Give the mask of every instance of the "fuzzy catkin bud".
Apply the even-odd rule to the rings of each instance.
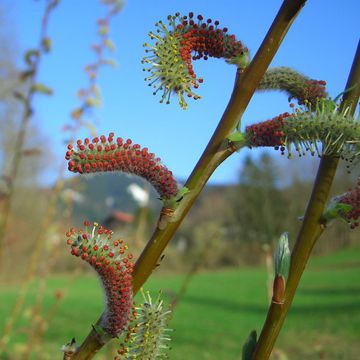
[[[171,311],[165,309],[159,294],[154,303],[148,291],[146,294],[142,293],[144,300],[143,304],[137,309],[137,325],[128,342],[127,346],[122,346],[118,353],[123,356],[123,359],[151,360],[167,358],[167,350],[169,350],[168,342],[171,340],[167,333],[172,330],[165,328],[170,317]],[[121,358],[115,358],[116,360]]]
[[[94,138],[90,141],[87,137],[84,141],[78,140],[76,149],[69,145],[65,158],[69,160],[68,167],[70,171],[81,174],[85,173],[106,172],[119,171],[140,176],[150,182],[157,191],[163,200],[170,199],[176,195],[178,191],[178,187],[172,173],[166,166],[161,163],[161,159],[156,157],[154,153],[150,153],[146,147],[144,148],[137,144],[133,144],[129,138],[125,141],[121,138],[114,139],[114,134],[110,133],[108,137],[102,136]]]
[[[326,82],[322,80],[313,80],[294,70],[288,67],[276,67],[268,70],[263,77],[258,86],[258,90],[278,90],[285,91],[289,96],[289,101],[293,98],[297,99],[299,105],[307,104],[305,105],[315,106],[318,99],[325,98],[327,95],[325,86]]]
[[[160,92],[162,95],[160,102],[170,103],[171,93],[175,92],[178,97],[180,106],[185,110],[187,106],[185,96],[192,98],[196,100],[201,97],[193,92],[192,88],[197,89],[204,79],[197,77],[193,69],[192,61],[194,61],[202,58],[206,61],[209,57],[224,58],[228,63],[237,65],[240,68],[246,67],[249,60],[249,54],[247,50],[240,41],[236,40],[235,36],[227,34],[228,28],[219,28],[219,22],[208,19],[204,19],[202,15],[194,16],[193,12],[186,16],[182,16],[177,12],[174,16],[168,15],[168,26],[161,21],[156,23],[157,31],[149,33],[150,38],[155,41],[155,44],[143,44],[147,49],[145,50],[148,55],[143,58],[142,63],[149,65],[149,68],[143,69],[151,74],[145,79],[154,90],[153,94]]]
[[[126,254],[128,246],[124,245],[122,239],[113,240],[111,231],[95,223],[92,226],[88,221],[84,221],[84,229],[78,229],[72,228],[66,233],[67,239],[67,244],[71,246],[71,254],[87,262],[98,274],[102,284],[106,298],[106,302],[104,314],[99,325],[105,332],[113,337],[118,336],[125,328],[129,320],[132,307],[132,273],[133,269],[132,254]]]

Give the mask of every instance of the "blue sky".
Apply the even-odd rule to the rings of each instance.
[[[154,97],[144,81],[144,75],[140,61],[144,53],[143,43],[148,40],[147,32],[154,29],[154,23],[178,11],[183,15],[190,11],[220,21],[220,25],[225,26],[255,54],[282,2],[277,0],[260,0],[256,2],[233,0],[214,1],[208,0],[197,1],[191,0],[173,1],[154,0],[150,1],[127,1],[123,10],[114,20],[111,27],[111,37],[118,47],[114,56],[119,64],[117,69],[103,68],[100,74],[99,83],[105,103],[96,113],[98,119],[96,125],[100,134],[114,131],[116,135],[134,140],[157,154],[179,179],[186,179],[206,145],[228,101],[232,88],[236,69],[223,61],[213,59],[206,62],[196,62],[194,66],[196,73],[205,79],[199,90],[202,99],[196,102],[190,100],[187,111],[180,109],[175,98],[170,105],[159,104],[159,97]],[[106,12],[99,0],[61,0],[49,22],[49,35],[53,41],[53,52],[42,61],[39,80],[54,88],[55,94],[51,97],[38,96],[35,101],[35,120],[48,137],[60,165],[65,152],[64,135],[60,130],[69,120],[69,113],[79,104],[76,94],[79,88],[86,86],[88,80],[82,69],[95,58],[89,46],[96,40],[96,20]],[[327,80],[329,93],[333,97],[343,90],[359,38],[359,24],[360,2],[356,0],[341,1],[310,0],[295,21],[273,61],[272,66],[290,66],[313,78]],[[9,18],[14,27],[12,33],[17,43],[19,58],[26,49],[37,46],[40,23],[45,1],[3,0],[9,11]],[[254,96],[243,118],[243,126],[270,118],[289,109],[286,96],[278,93],[261,93]],[[210,180],[214,183],[235,182],[246,150],[227,160],[216,172]],[[88,135],[85,130],[80,133],[80,139]],[[53,179],[54,174],[48,174],[48,179]]]

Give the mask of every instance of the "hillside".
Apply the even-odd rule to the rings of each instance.
[[[74,196],[73,220],[80,223],[84,218],[100,222],[110,214],[114,210],[118,210],[127,213],[134,213],[138,206],[128,189],[131,184],[136,184],[142,188],[147,184],[139,177],[122,174],[114,174],[110,173],[108,174],[81,176],[74,177],[67,182],[66,188],[76,192],[79,196]],[[149,205],[151,210],[155,211],[160,209],[161,204],[157,197],[158,196],[154,189],[150,188],[150,201]]]

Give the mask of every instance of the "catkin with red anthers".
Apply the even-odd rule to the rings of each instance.
[[[102,136],[91,139],[77,140],[77,146],[69,145],[65,158],[69,160],[68,165],[69,170],[76,173],[85,174],[89,173],[118,171],[131,174],[137,175],[148,181],[157,191],[163,200],[170,199],[176,195],[178,191],[178,186],[171,171],[162,163],[160,158],[156,157],[154,153],[149,152],[147,147],[141,148],[140,144],[133,144],[131,139],[127,139],[126,141],[119,137],[115,139],[113,133],[110,133],[108,137]]]
[[[340,157],[348,161],[348,167],[353,167],[358,163],[360,155],[360,123],[349,116],[338,112],[338,107],[333,104],[330,100],[324,100],[325,104],[321,107],[321,102],[315,111],[295,111],[294,114],[285,113],[272,119],[252,125],[246,127],[245,134],[246,143],[250,147],[256,147],[269,146],[281,151],[282,155],[287,150],[290,158],[292,151],[292,145],[301,157],[308,151],[313,155],[317,154],[320,157],[325,155],[330,156]]]
[[[71,248],[71,254],[87,262],[98,274],[103,287],[106,299],[105,310],[101,319],[99,326],[108,334],[115,337],[122,333],[131,319],[132,301],[132,274],[134,265],[132,260],[133,256],[127,252],[128,247],[124,244],[122,239],[113,240],[112,237],[113,232],[95,223],[91,224],[85,220],[83,229],[78,229],[72,228],[66,233],[67,239],[67,243]]]
[[[237,65],[240,69],[246,67],[249,61],[248,49],[232,35],[228,35],[228,29],[219,27],[219,22],[206,19],[201,15],[196,16],[191,12],[184,17],[177,12],[174,16],[168,15],[168,25],[160,21],[155,24],[157,28],[156,32],[150,32],[149,37],[156,43],[144,43],[147,55],[143,58],[142,63],[149,66],[143,70],[151,74],[145,79],[154,90],[153,94],[161,93],[161,102],[170,103],[171,94],[176,93],[181,107],[186,110],[187,106],[185,96],[196,100],[201,97],[192,90],[198,88],[203,81],[202,77],[197,77],[194,71],[192,61],[200,59],[206,60],[210,57],[225,59],[228,63]]]
[[[294,98],[298,100],[298,105],[306,105],[314,109],[318,100],[327,97],[326,88],[326,82],[322,80],[317,80],[311,79],[304,75],[288,67],[277,67],[267,70],[267,71],[258,85],[258,90],[278,90],[286,92],[289,97],[289,101]]]

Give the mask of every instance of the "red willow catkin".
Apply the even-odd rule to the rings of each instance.
[[[106,299],[105,310],[99,325],[105,332],[113,337],[117,336],[125,330],[129,322],[132,321],[131,313],[133,309],[132,294],[132,275],[134,263],[132,254],[127,253],[128,246],[124,244],[122,239],[113,240],[112,237],[113,232],[96,223],[92,224],[88,221],[84,221],[84,229],[78,229],[72,228],[66,233],[67,239],[67,243],[71,248],[71,254],[87,262],[98,274],[103,287]]]
[[[192,90],[198,88],[203,81],[203,77],[197,77],[193,67],[193,61],[201,59],[206,60],[211,57],[225,59],[227,63],[234,64],[241,69],[245,68],[250,60],[249,50],[233,35],[229,35],[227,27],[221,28],[218,20],[206,19],[201,15],[196,16],[191,12],[184,17],[178,13],[167,17],[168,25],[160,21],[155,24],[157,30],[149,33],[149,38],[155,42],[144,44],[146,55],[141,62],[148,66],[142,70],[149,72],[149,76],[145,78],[149,86],[154,88],[153,94],[161,93],[161,103],[165,102],[169,105],[172,93],[177,93],[180,106],[184,109],[188,108],[185,96],[196,100],[201,97]],[[277,67],[267,71],[258,86],[258,90],[279,90],[284,91],[289,95],[289,99],[296,98],[300,105],[315,106],[317,99],[327,97],[325,81],[311,79],[300,73],[288,67]]]
[[[170,99],[173,92],[177,94],[180,106],[184,109],[188,108],[185,96],[196,100],[201,97],[191,89],[197,89],[203,81],[202,77],[197,77],[193,68],[192,61],[200,59],[206,60],[210,57],[225,59],[228,63],[237,65],[240,69],[247,66],[249,59],[248,49],[232,35],[228,35],[228,28],[219,28],[219,21],[205,20],[202,15],[195,16],[191,11],[187,16],[182,16],[178,13],[167,16],[168,26],[161,21],[155,24],[157,28],[156,32],[150,32],[149,36],[155,43],[145,43],[147,56],[143,58],[142,63],[150,67],[143,69],[151,74],[145,78],[154,89],[153,94],[162,93],[160,102],[170,103]]]
[[[292,154],[292,145],[301,157],[308,151],[313,155],[324,156],[324,155],[340,157],[348,161],[348,167],[352,167],[357,164],[360,153],[360,123],[353,118],[344,114],[339,113],[337,107],[333,104],[328,109],[320,104],[315,111],[304,111],[296,110],[293,114],[285,113],[270,120],[264,121],[253,125],[247,126],[244,134],[247,147],[273,147],[280,150],[283,155],[287,149],[290,158]],[[328,104],[331,100],[326,100]]]
[[[178,192],[178,186],[171,171],[161,163],[161,159],[156,157],[154,153],[150,153],[146,147],[142,148],[139,144],[133,144],[129,138],[125,141],[119,137],[114,140],[114,134],[111,132],[107,138],[103,135],[92,139],[85,138],[84,141],[78,139],[76,148],[69,144],[65,158],[69,160],[68,165],[69,170],[75,173],[85,174],[89,173],[118,171],[131,174],[137,175],[147,180],[156,190],[159,194],[161,199],[165,200],[173,198]]]

